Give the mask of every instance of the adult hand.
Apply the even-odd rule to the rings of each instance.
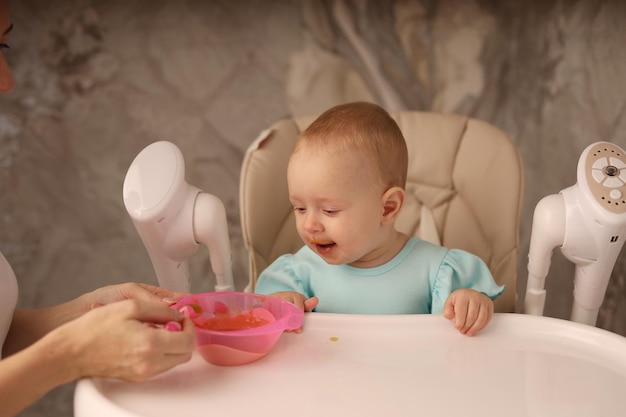
[[[450,294],[445,303],[443,313],[444,317],[450,320],[454,321],[455,328],[465,335],[474,336],[477,332],[487,326],[493,316],[494,308],[493,301],[485,295],[472,289],[458,289]]]
[[[136,299],[114,302],[92,310],[80,317],[65,324],[49,334],[44,339],[54,338],[59,345],[59,349],[67,348],[71,354],[66,355],[66,366],[73,370],[74,378],[87,377],[109,377],[132,381],[142,381],[189,360],[196,343],[196,333],[192,322],[164,303]],[[170,321],[177,321],[183,324],[181,331],[167,331],[161,326]]]
[[[42,338],[32,338],[49,325],[38,325],[40,321],[57,322],[46,318],[54,309],[20,311],[14,318],[7,342],[11,341],[11,354],[4,357],[0,363],[0,416],[13,416],[56,386],[84,377],[109,377],[132,381],[142,381],[189,360],[195,347],[196,333],[192,322],[164,303],[134,299],[109,303],[70,320],[45,332]],[[162,326],[171,321],[182,323],[180,331],[168,331]],[[24,343],[25,335],[33,339],[32,343]],[[18,348],[20,336],[16,333],[21,333],[22,348]]]
[[[112,285],[99,288],[78,298],[84,303],[82,304],[88,304],[90,309],[96,307],[119,301],[133,299],[157,302],[162,302],[170,305],[175,303],[177,299],[186,294],[143,283],[123,283],[125,284]]]
[[[122,284],[106,286],[84,294],[68,302],[40,309],[19,309],[14,312],[12,325],[3,349],[4,355],[14,353],[28,346],[56,328],[75,319],[96,308],[120,301],[129,300],[135,300],[147,302],[158,303],[165,307],[175,303],[176,299],[184,294],[172,291],[147,284],[133,283]]]

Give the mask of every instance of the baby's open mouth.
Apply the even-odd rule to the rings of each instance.
[[[313,239],[309,242],[313,245],[314,245],[318,252],[318,253],[323,254],[330,252],[335,245],[336,247],[336,243],[333,242],[323,243]]]

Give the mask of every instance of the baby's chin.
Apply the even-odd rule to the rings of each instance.
[[[330,259],[321,255],[318,254],[327,264],[332,265],[341,265],[346,263],[336,259]]]

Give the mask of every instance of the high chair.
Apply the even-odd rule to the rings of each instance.
[[[514,144],[503,131],[483,121],[458,115],[412,111],[391,113],[404,135],[409,150],[409,161],[405,205],[396,224],[398,230],[449,248],[459,248],[475,254],[485,261],[498,284],[506,286],[505,292],[495,300],[495,312],[514,312],[516,304],[517,253],[519,242],[519,226],[523,188],[523,169],[520,156]],[[299,135],[317,116],[312,116],[279,121],[261,133],[248,149],[242,165],[240,183],[240,205],[243,240],[249,254],[249,283],[245,291],[253,291],[258,275],[280,255],[297,251],[303,244],[296,231],[294,213],[288,198],[286,170],[293,143]]]

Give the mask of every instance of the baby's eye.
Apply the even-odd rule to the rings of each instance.
[[[332,215],[338,213],[338,210],[328,209],[324,209],[326,210],[323,210],[325,214]]]
[[[10,49],[9,45],[5,43],[0,43],[0,49]]]
[[[307,210],[305,208],[301,207],[294,207],[293,210],[298,213],[303,213]]]

